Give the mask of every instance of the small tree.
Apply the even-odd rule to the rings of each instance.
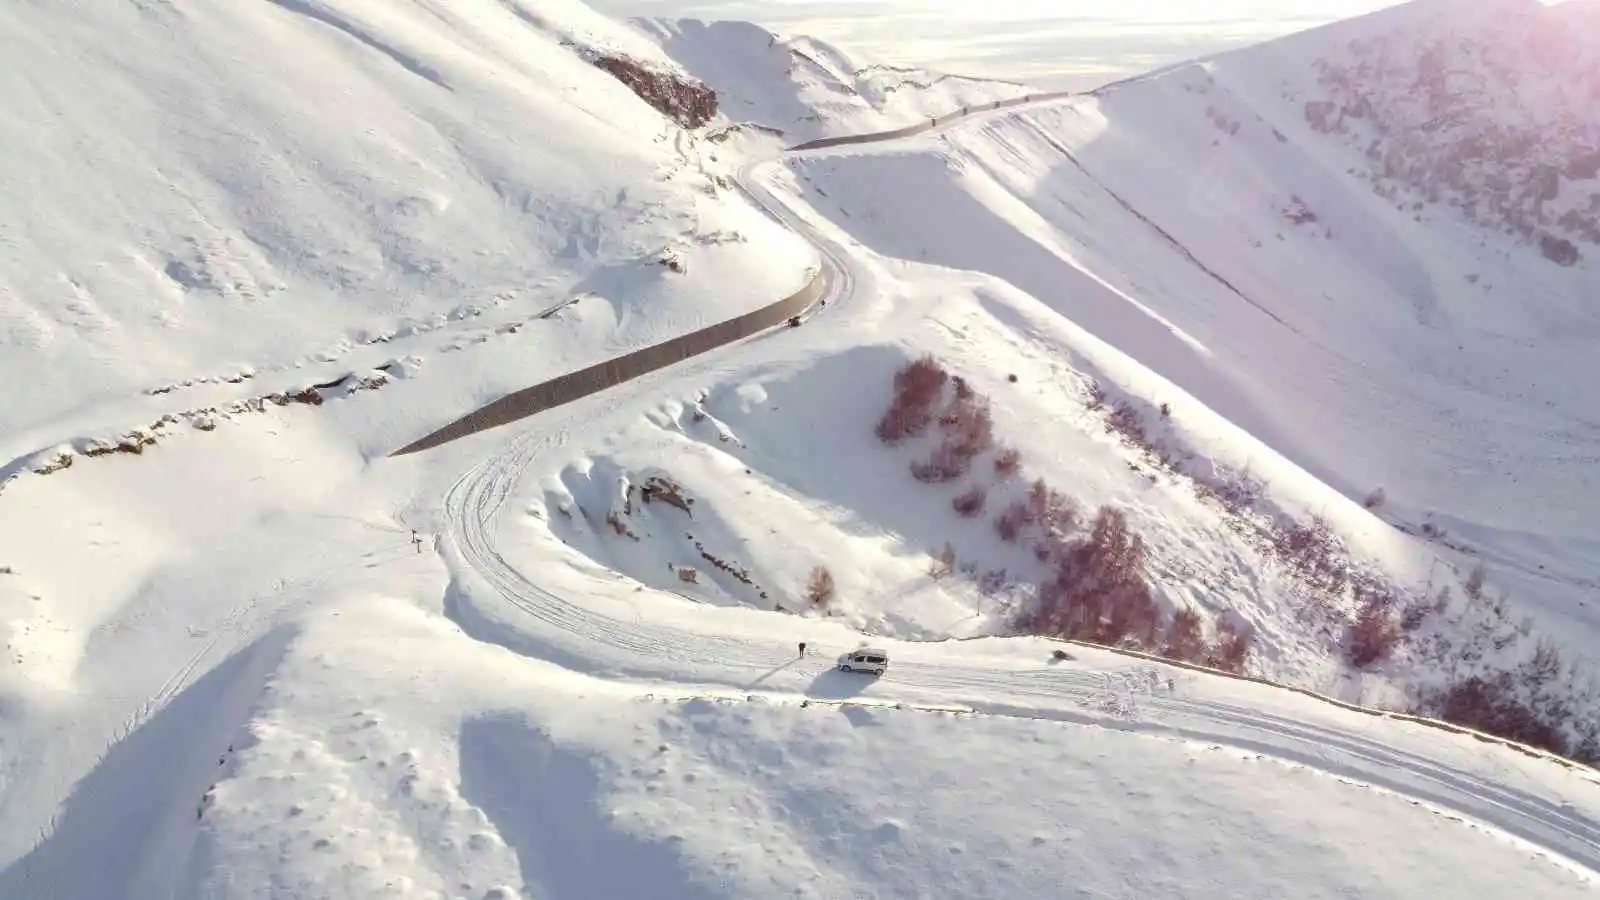
[[[942,549],[933,555],[929,571],[930,576],[936,580],[943,579],[954,572],[957,560],[956,553],[952,545],[947,542]]]
[[[1168,624],[1160,651],[1162,656],[1175,660],[1194,661],[1200,658],[1206,648],[1199,614],[1187,607],[1176,612]]]
[[[836,589],[835,582],[830,570],[824,566],[818,565],[812,569],[807,581],[806,592],[806,597],[813,606],[825,607],[834,599]]]
[[[1402,630],[1395,616],[1393,596],[1382,590],[1369,590],[1363,592],[1355,622],[1351,624],[1347,632],[1345,650],[1347,662],[1358,668],[1366,668],[1388,658],[1402,640]]]
[[[956,447],[949,443],[944,443],[935,449],[926,460],[911,462],[910,472],[917,481],[925,483],[945,483],[954,481],[966,475],[970,467],[970,457],[965,455]]]
[[[973,518],[981,513],[985,505],[987,494],[986,489],[981,486],[975,486],[954,498],[952,502],[953,509],[964,518]]]
[[[1016,475],[1020,468],[1021,458],[1021,452],[1011,447],[1003,447],[996,455],[994,461],[994,467],[997,474],[1002,480],[1008,479]]]
[[[875,434],[885,443],[893,445],[922,432],[935,418],[934,404],[941,398],[949,375],[933,356],[924,356],[900,368],[894,376],[894,396],[888,409],[878,424]]]
[[[1031,515],[1026,500],[1019,499],[1014,501],[995,519],[995,527],[1001,539],[1009,543],[1015,542],[1021,534],[1024,528],[1035,521]]]
[[[1472,569],[1463,585],[1463,592],[1471,602],[1477,602],[1482,600],[1488,574],[1487,570],[1482,564],[1478,564]]]
[[[1238,674],[1244,672],[1249,655],[1253,645],[1254,633],[1247,628],[1236,626],[1232,621],[1225,619],[1218,624],[1218,634],[1214,643],[1208,648],[1204,662],[1210,667]]]

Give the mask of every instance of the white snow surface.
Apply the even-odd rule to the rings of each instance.
[[[1020,96],[1033,91],[1024,84],[878,64],[863,64],[841,49],[812,36],[782,38],[752,23],[687,19],[639,19],[639,28],[659,41],[663,51],[690,74],[718,87],[725,115],[738,124],[780,131],[783,145],[794,145],[821,137],[889,130],[946,114],[957,108]]]
[[[1417,586],[1485,557],[1544,632],[1582,642],[1600,537],[1594,522],[1592,308],[1577,302],[1593,263],[1565,269],[1466,220],[1413,221],[1346,172],[1358,157],[1314,132],[1270,80],[1295,73],[1280,50],[1230,55],[1074,100],[973,117],[919,138],[770,158],[776,142],[708,139],[741,121],[810,136],[888,127],[1022,90],[873,69],[815,42],[724,23],[612,23],[575,4],[527,0],[274,0],[257,4],[143,0],[114,6],[23,3],[0,8],[0,82],[15,102],[0,130],[0,204],[17,212],[0,241],[0,450],[0,898],[1043,897],[1579,897],[1600,881],[1600,777],[1544,754],[1251,682],[1040,638],[997,637],[1042,570],[1031,552],[950,511],[958,489],[987,484],[993,508],[1041,476],[1089,509],[1112,504],[1145,536],[1157,602],[1255,632],[1252,672],[1357,700],[1382,701],[1428,675],[1417,658],[1357,676],[1294,607],[1294,577],[1177,477],[1121,443],[1082,401],[1093,382],[1118,401],[1172,410],[1151,432],[1182,451],[1186,468],[1251,471],[1283,515],[1323,514],[1361,563]],[[831,277],[828,301],[803,322],[490,433],[396,460],[386,452],[504,392],[744,311],[797,288],[819,266]],[[871,434],[898,365],[931,352],[992,400],[996,435],[1022,453],[1024,475],[921,487],[905,471],[922,447],[884,448]],[[722,116],[697,132],[682,130],[586,60],[610,52],[704,80],[722,93]],[[946,542],[977,572],[1006,569],[995,592],[960,574],[931,578],[928,552]],[[891,668],[879,679],[836,672],[834,656],[865,643],[889,649]],[[804,580],[821,563],[836,575],[838,597],[825,612],[806,607]],[[1464,551],[1397,530],[1436,521]],[[639,498],[655,475],[689,508]],[[1295,195],[1317,211],[1314,227],[1284,220]],[[1375,516],[1357,501],[1381,484],[1391,499]],[[1341,26],[1383,29],[1416,12]],[[319,383],[318,405],[286,397]]]

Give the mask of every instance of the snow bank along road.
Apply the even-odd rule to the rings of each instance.
[[[1054,719],[1209,745],[1310,768],[1359,786],[1389,793],[1492,833],[1600,883],[1600,823],[1502,764],[1480,765],[1484,746],[1427,729],[1326,705],[1273,687],[1241,683],[1085,649],[1086,660],[1048,666],[1041,642],[993,639],[968,643],[894,644],[895,665],[887,679],[871,684],[825,670],[804,692],[822,698],[860,695],[913,708],[961,709],[983,714]],[[615,395],[555,413],[510,441],[502,453],[477,463],[449,489],[444,500],[441,550],[455,575],[447,600],[447,612],[473,637],[582,671],[632,681],[657,694],[743,696],[759,690],[769,699],[798,695],[772,676],[796,665],[788,636],[775,633],[771,613],[704,608],[651,616],[619,597],[585,596],[581,601],[539,585],[514,567],[498,547],[499,515],[540,452],[566,444],[574,430],[592,428],[620,410],[626,400]],[[779,200],[752,175],[767,160],[741,169],[739,183],[759,205],[817,245],[822,260],[820,300],[833,300],[835,309],[872,290],[872,272],[786,200]],[[984,109],[861,140],[829,139],[826,148],[917,134]],[[828,633],[834,644],[852,639],[834,624],[784,620],[786,630]],[[1574,770],[1572,784],[1590,789],[1591,776]],[[790,149],[795,154],[825,149],[809,145]]]
[[[415,453],[543,412],[773,328],[809,311],[817,302],[849,295],[848,267],[812,235],[822,254],[823,265],[799,291],[744,315],[574,371],[502,397],[393,452],[393,456]],[[948,114],[894,130],[818,139],[788,148],[787,155],[847,145],[884,142],[920,134],[981,114],[1071,97],[1070,91],[1028,95],[960,109]],[[781,209],[780,205],[753,177],[755,170],[779,161],[769,159],[745,165],[736,173],[736,183],[751,200],[781,222],[805,234],[809,231]]]

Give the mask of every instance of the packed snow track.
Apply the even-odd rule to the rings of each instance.
[[[1131,671],[1093,659],[1049,665],[1031,642],[982,641],[974,643],[892,644],[893,666],[886,678],[844,688],[852,696],[914,708],[961,709],[981,714],[1049,719],[1172,740],[1204,743],[1307,768],[1423,805],[1546,857],[1591,881],[1600,881],[1600,823],[1574,808],[1448,761],[1448,753],[1419,752],[1415,740],[1401,746],[1365,724],[1381,719],[1331,708],[1301,715],[1317,702],[1266,687],[1216,689],[1211,678],[1150,665]],[[637,607],[625,614],[614,600],[597,601],[549,590],[513,565],[498,545],[503,511],[540,453],[567,445],[575,430],[604,422],[627,402],[615,391],[547,412],[510,442],[502,454],[477,463],[446,492],[441,550],[455,574],[446,603],[450,616],[473,637],[580,671],[638,683],[642,689],[680,696],[741,696],[756,689],[780,699],[801,694],[764,680],[795,661],[794,643],[775,639],[770,614],[701,609],[690,628],[660,620]],[[738,183],[757,205],[816,244],[823,261],[827,313],[852,309],[854,300],[873,290],[873,273],[792,204],[761,184],[760,171],[769,161],[744,167]],[[713,365],[702,358],[640,380],[667,379]],[[1421,739],[1445,744],[1466,740],[1441,733]],[[846,647],[820,645],[825,662]]]

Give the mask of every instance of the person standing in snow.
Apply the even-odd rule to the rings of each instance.
[[[805,655],[806,647],[806,642],[799,642],[798,646],[799,650],[799,656],[803,657]]]

